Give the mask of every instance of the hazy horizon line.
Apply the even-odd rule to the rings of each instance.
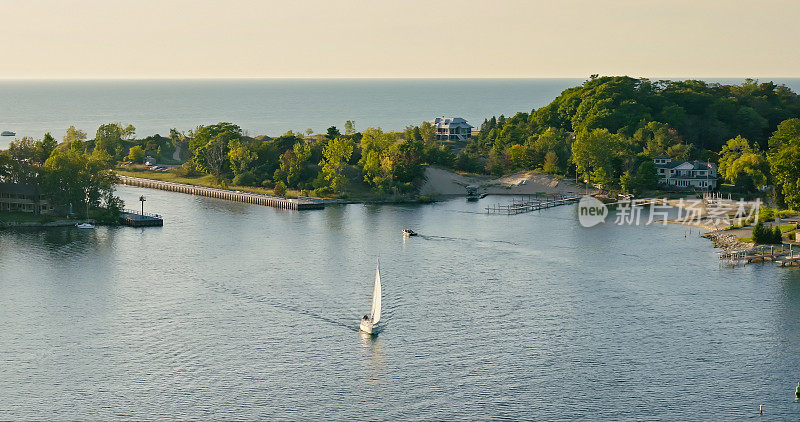
[[[219,77],[23,77],[19,78],[11,77],[0,77],[0,81],[128,81],[185,81],[220,80],[541,80],[545,79],[554,80],[590,79],[590,76],[560,76],[556,77],[542,76],[521,77],[517,76],[504,77],[500,76],[485,77],[446,76],[433,77],[413,76],[395,76],[379,77],[367,76],[337,77],[275,76],[259,77],[234,77],[223,76]],[[796,76],[633,76],[622,74],[614,75],[600,75],[600,77],[610,77],[626,76],[637,79],[662,80],[694,80],[717,79],[752,79],[756,80],[773,79],[800,79],[800,75]]]

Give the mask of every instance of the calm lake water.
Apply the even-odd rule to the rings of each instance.
[[[486,118],[501,114],[510,115],[546,105],[565,89],[582,83],[584,79],[479,79],[277,80],[117,80],[95,81],[0,81],[0,131],[8,130],[16,132],[18,138],[29,136],[39,139],[48,131],[60,140],[68,126],[73,125],[92,136],[100,124],[111,122],[132,123],[137,129],[137,136],[142,137],[154,134],[168,135],[170,127],[188,131],[199,125],[225,121],[237,123],[252,136],[263,134],[277,136],[289,130],[305,131],[308,127],[321,134],[332,124],[343,130],[345,120],[355,120],[357,130],[376,125],[388,130],[396,130],[442,115],[461,116],[477,127]],[[800,90],[800,79],[763,78],[785,84],[796,91]],[[0,149],[5,149],[13,138],[0,136]],[[712,82],[741,83],[743,79],[711,79]]]
[[[755,420],[759,404],[765,404],[765,419],[798,420],[800,405],[792,396],[800,374],[800,270],[758,265],[737,268],[719,267],[712,244],[681,226],[578,226],[573,205],[517,216],[485,215],[480,208],[507,199],[490,196],[474,204],[458,199],[432,205],[382,206],[331,206],[321,211],[298,212],[125,186],[118,191],[131,208],[140,194],[147,195],[146,210],[165,215],[164,228],[115,228],[0,231],[0,419],[294,419],[351,420],[445,419],[610,420]],[[375,261],[381,255],[386,328],[374,341],[357,333],[358,318],[369,310]],[[404,240],[400,232],[412,226],[422,236]]]

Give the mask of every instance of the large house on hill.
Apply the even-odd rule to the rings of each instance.
[[[659,179],[659,183],[665,186],[672,188],[695,190],[711,190],[716,189],[717,183],[717,165],[714,163],[698,161],[673,161],[670,157],[664,156],[660,156],[653,159]]]
[[[471,137],[471,131],[473,126],[469,125],[465,119],[456,117],[448,117],[440,116],[430,121],[436,131],[435,140],[442,140],[465,141]]]

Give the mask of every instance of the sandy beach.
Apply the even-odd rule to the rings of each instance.
[[[425,181],[420,190],[420,194],[433,196],[456,195],[462,195],[466,193],[465,187],[469,185],[478,185],[480,193],[507,195],[532,195],[538,193],[557,193],[562,194],[587,192],[585,188],[577,186],[572,180],[559,178],[555,176],[533,172],[521,172],[503,176],[495,179],[490,176],[470,175],[464,175],[435,167],[430,166],[425,169]],[[598,191],[592,189],[587,193],[595,193]]]

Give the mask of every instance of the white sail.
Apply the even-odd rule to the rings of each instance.
[[[373,295],[373,299],[371,313],[371,320],[374,325],[379,322],[381,315],[381,285],[379,267],[379,260],[376,269],[374,288]]]

